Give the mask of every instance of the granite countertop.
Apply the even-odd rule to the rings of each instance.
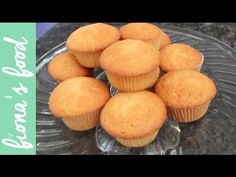
[[[180,144],[185,150],[185,154],[198,154],[200,151],[200,154],[236,154],[236,132],[233,124],[228,121],[224,119],[223,115],[219,115],[213,119],[203,118],[206,120],[188,124],[188,126],[184,125],[180,125],[182,131],[182,135]],[[232,47],[232,48],[236,49],[236,23],[163,23],[166,24],[176,26],[184,28],[190,29],[204,33],[216,38]],[[37,59],[45,53],[66,40],[71,32],[81,26],[88,24],[89,23],[60,23],[55,25],[52,29],[42,36],[37,42]],[[113,25],[120,27],[123,23],[113,23]],[[204,127],[210,127],[208,126],[212,127],[210,131]],[[198,132],[197,130],[200,129],[204,131]],[[222,127],[229,127],[223,130]],[[191,135],[191,138],[184,135]],[[224,132],[223,135],[218,132]],[[199,137],[201,142],[199,144]],[[212,138],[212,133],[214,135]],[[228,130],[225,132],[226,129]]]
[[[204,33],[216,38],[232,47],[232,48],[236,49],[236,23],[164,23],[166,24],[181,27],[190,29]],[[89,23],[61,23],[57,24],[37,41],[37,58],[38,58],[52,48],[65,41],[71,32],[78,28],[79,27],[87,24]],[[122,25],[121,23],[113,23],[118,27]]]

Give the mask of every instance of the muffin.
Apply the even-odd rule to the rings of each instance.
[[[171,44],[171,40],[169,36],[167,36],[169,35],[163,32],[162,33],[162,34],[160,38],[161,42],[160,40],[160,50],[166,46]]]
[[[110,96],[110,92],[106,86],[102,81],[97,80],[93,78],[85,77],[75,77],[69,79],[62,82],[54,89],[49,98],[49,108],[53,115],[58,118],[62,119],[66,126],[73,130],[78,131],[87,130],[96,127],[97,124],[99,124],[100,113],[105,103],[109,100]]]
[[[63,81],[72,77],[83,76],[88,76],[90,73],[90,69],[82,67],[78,62],[75,57],[74,55],[67,51],[68,52],[65,52],[61,53],[53,58],[49,63],[48,68],[48,72],[53,79],[59,81],[59,82]]]
[[[110,99],[105,105],[102,111],[101,116],[101,125],[106,132],[115,138],[118,142],[127,147],[141,147],[146,145],[150,143],[154,140],[157,135],[159,130],[165,122],[167,113],[166,108],[163,102],[160,97],[153,93],[148,91],[142,91],[138,92],[133,92],[119,93],[115,96]]]
[[[85,67],[91,68],[98,67],[99,65],[99,57],[102,51],[106,48],[113,43],[118,41],[120,37],[120,35],[118,29],[110,25],[105,24],[101,23],[95,23],[97,24],[93,24],[81,27],[72,33],[67,40],[66,45],[69,50],[73,52],[80,64]]]
[[[209,104],[216,94],[216,87],[213,81],[205,75],[196,71],[190,70],[175,70],[177,71],[172,71],[165,74],[161,77],[155,87],[155,91],[162,99],[165,103],[167,107],[168,115],[170,117],[176,121],[181,122],[190,122],[195,121],[199,119],[204,116],[208,109]]]
[[[159,76],[160,71],[159,67],[160,59],[160,52],[152,46],[142,41],[138,40],[126,39],[128,40],[123,40],[116,43],[105,49],[100,58],[100,63],[101,67],[105,70],[106,74],[111,85],[120,91],[138,91],[143,90],[150,87],[154,85],[157,80]]]
[[[200,71],[201,67],[203,63],[204,59],[203,55],[198,51],[192,47],[186,44],[179,43],[176,43],[168,45],[161,50],[161,61],[160,65],[161,69],[167,72],[175,70],[184,69],[188,69]]]
[[[119,29],[120,35],[121,35],[121,39],[132,39],[141,40],[148,43],[152,45],[157,49],[159,50],[160,46],[160,41],[162,33],[161,29],[158,27],[152,24],[148,23],[127,23],[129,24],[125,25]]]

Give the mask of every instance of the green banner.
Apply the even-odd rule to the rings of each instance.
[[[35,138],[36,130],[36,108],[35,73],[36,67],[35,69],[36,55],[35,57],[36,46],[35,23],[0,23],[0,154],[36,154],[36,136]]]

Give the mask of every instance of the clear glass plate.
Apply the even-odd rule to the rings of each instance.
[[[177,147],[179,143],[180,137],[180,129],[177,123],[176,122],[169,119],[167,119],[163,126],[159,131],[158,135],[157,136],[153,142],[141,148],[128,148],[123,146],[119,143],[112,137],[107,134],[102,128],[101,126],[97,126],[95,132],[95,137],[97,145],[98,148],[103,152],[107,154],[112,154],[119,155],[117,154],[126,155],[152,155],[177,154],[181,154],[181,152]],[[109,82],[106,76],[105,72],[101,72],[96,78],[103,81],[110,89],[111,96],[115,96],[118,92]]]
[[[37,122],[37,154],[236,154],[236,63],[236,53],[234,49],[211,37],[194,31],[168,26],[160,26],[164,31],[169,34],[173,42],[180,42],[188,44],[196,48],[204,54],[205,60],[201,71],[213,79],[216,84],[218,89],[216,98],[212,102],[206,115],[198,121],[186,124],[178,124],[170,120],[166,121],[158,136],[153,143],[143,148],[132,149],[123,147],[103,131],[99,126],[95,129],[84,132],[75,132],[68,129],[60,120],[55,118],[48,109],[48,99],[51,92],[57,84],[49,75],[47,71],[48,62],[56,55],[66,50],[65,43],[61,44],[50,51],[40,58],[37,62]],[[96,77],[103,71],[98,69],[93,72]],[[111,93],[116,95],[116,90],[111,87]]]
[[[179,155],[183,153],[180,151],[182,150],[177,147],[179,143],[180,137],[180,131],[179,127],[177,123],[169,119],[168,118],[164,125],[160,130],[157,137],[153,142],[141,148],[128,148],[123,146],[119,143],[112,137],[110,136],[103,130],[101,126],[97,126],[96,128],[95,135],[97,146],[104,154],[113,155],[160,155],[171,154],[175,154]]]

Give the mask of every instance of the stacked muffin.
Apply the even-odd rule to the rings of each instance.
[[[188,45],[180,43],[171,44],[171,40],[169,36],[156,26],[148,23],[130,23],[118,29],[110,25],[98,23],[79,28],[69,36],[66,44],[69,51],[54,58],[50,63],[48,69],[51,76],[56,80],[60,81],[59,85],[53,91],[49,99],[49,107],[52,113],[57,117],[62,119],[66,126],[73,130],[79,131],[86,130],[96,127],[100,123],[104,130],[122,144],[128,147],[141,147],[153,141],[166,120],[167,116],[178,122],[190,122],[200,119],[207,111],[209,104],[216,94],[216,87],[213,81],[203,74],[200,73],[201,67],[204,61],[204,57],[199,51]],[[96,67],[100,67],[104,70],[111,85],[116,88],[119,92],[116,96],[111,97],[108,89],[103,82],[90,77],[91,69]],[[160,74],[161,69],[165,74],[159,78]],[[149,90],[154,86],[154,92]]]
[[[49,74],[56,80],[58,80],[60,83],[52,92],[49,99],[49,108],[55,116],[62,119],[66,126],[73,130],[78,131],[88,130],[94,128],[99,124],[101,111],[104,105],[110,98],[110,94],[109,90],[103,82],[90,77],[93,68],[99,67],[99,59],[101,54],[105,48],[119,40],[120,36],[118,29],[110,25],[100,23],[96,23],[79,28],[70,35],[66,43],[68,51],[60,54],[54,58],[52,60],[49,64],[48,69]]]

